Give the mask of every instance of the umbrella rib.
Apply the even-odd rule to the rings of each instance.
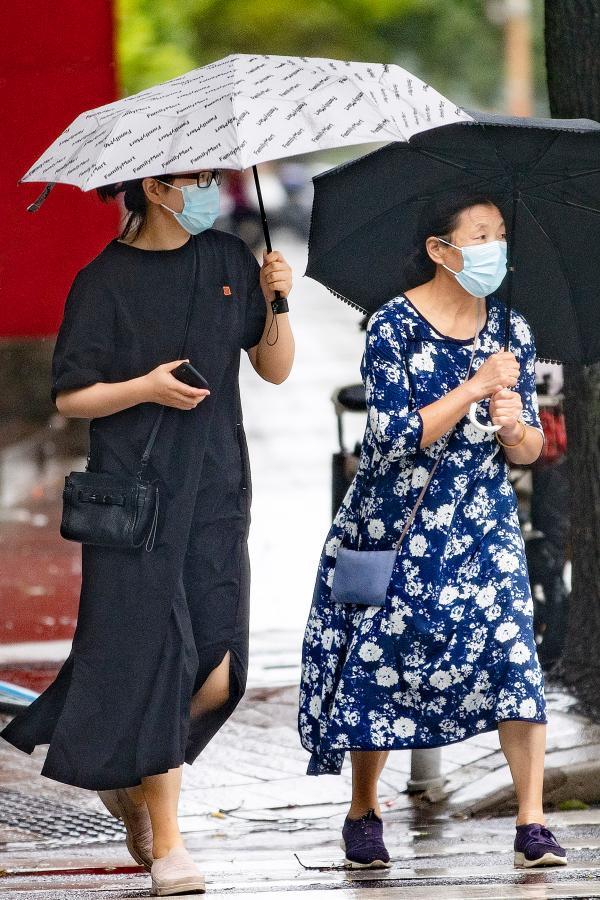
[[[600,174],[600,170],[598,168],[572,174],[550,181],[546,181],[540,186],[549,187],[566,182],[568,182],[580,178]]]
[[[557,260],[567,288],[569,299],[571,309],[576,328],[580,351],[582,352],[584,346],[580,329],[579,321],[575,312],[575,305],[571,288],[570,282],[565,271],[562,255],[552,239],[525,200],[521,196],[519,200],[527,210],[541,232],[555,251]]]
[[[558,200],[551,197],[536,195],[529,191],[529,196],[542,200],[545,202],[552,203],[561,206],[567,206],[589,212],[593,213],[600,214],[600,209],[570,200]]]
[[[424,156],[447,165],[452,168],[458,169],[474,177],[482,177],[478,173],[466,165],[454,162],[447,158],[430,152],[412,144],[409,145],[411,149]]]

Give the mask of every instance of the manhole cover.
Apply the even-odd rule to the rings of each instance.
[[[0,826],[5,826],[32,834],[47,842],[64,844],[87,842],[92,843],[117,841],[124,839],[125,831],[123,824],[108,814],[92,810],[83,810],[79,807],[64,802],[60,803],[42,796],[36,797],[3,788],[0,792]]]

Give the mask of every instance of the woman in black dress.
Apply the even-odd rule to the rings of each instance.
[[[90,418],[90,470],[134,474],[161,403],[166,409],[145,477],[158,480],[161,498],[155,543],[151,552],[82,544],[82,592],[72,650],[53,683],[2,731],[2,737],[29,754],[37,744],[50,744],[41,774],[61,782],[99,791],[107,807],[126,822],[129,848],[137,860],[152,870],[154,889],[161,893],[193,889],[200,876],[184,849],[176,818],[183,762],[191,763],[230,715],[244,693],[247,672],[249,573],[247,540],[250,517],[251,482],[238,385],[240,350],[245,349],[255,370],[264,379],[278,385],[290,374],[295,348],[286,312],[278,313],[275,327],[270,306],[277,290],[288,296],[292,271],[280,253],[265,254],[262,269],[241,239],[211,227],[218,212],[218,171],[203,171],[143,178],[98,190],[104,200],[123,192],[129,217],[123,233],[77,274],[68,297],[53,357],[51,395],[63,416]],[[171,375],[183,337],[196,251],[199,265],[185,354],[208,382],[209,391],[189,387]]]

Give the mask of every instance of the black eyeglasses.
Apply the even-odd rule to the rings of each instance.
[[[214,180],[218,187],[222,182],[222,174],[220,170],[215,169],[213,170],[208,170],[197,173],[193,173],[174,176],[178,178],[186,178],[195,179],[196,183],[199,188],[208,188]]]

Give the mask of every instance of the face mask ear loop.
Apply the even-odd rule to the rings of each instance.
[[[462,252],[461,248],[441,238],[437,237],[436,239],[441,242],[453,247],[458,250]],[[442,263],[442,266],[450,272],[455,275],[459,274],[460,270],[453,270],[447,265]]]
[[[156,180],[160,183],[171,188],[179,190],[184,193],[182,189],[175,185],[170,184],[161,180],[157,178]],[[161,206],[171,212],[175,216],[177,213],[162,203],[160,203]]]

